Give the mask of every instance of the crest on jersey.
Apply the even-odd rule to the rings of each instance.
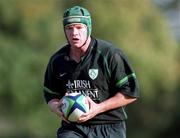
[[[96,79],[98,75],[98,69],[89,69],[89,73],[88,71],[89,76],[92,80]]]

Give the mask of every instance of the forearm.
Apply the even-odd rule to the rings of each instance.
[[[110,98],[99,104],[99,111],[100,113],[105,112],[109,110],[110,110],[124,106],[129,104],[135,101],[137,98],[133,98],[125,95],[119,92],[116,94],[116,95]]]
[[[129,97],[122,94],[123,93],[118,92],[116,95],[106,100],[105,101],[98,104],[94,102],[88,97],[87,98],[89,102],[90,106],[90,108],[89,112],[86,113],[81,116],[78,121],[80,123],[84,122],[92,118],[98,114],[114,109],[124,106],[131,103],[137,99],[135,98]]]

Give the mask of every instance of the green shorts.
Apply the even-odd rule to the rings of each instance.
[[[63,121],[62,126],[62,127],[59,128],[57,132],[57,138],[126,138],[126,129],[125,122],[123,121],[119,123],[110,124],[106,124],[90,125],[71,124],[64,123]]]

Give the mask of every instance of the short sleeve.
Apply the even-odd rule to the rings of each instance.
[[[44,77],[44,90],[43,88],[44,93],[44,97],[47,103],[52,99],[60,99],[60,97],[61,97],[59,92],[60,90],[58,83],[59,85],[59,81],[55,75],[53,71],[53,66],[51,62],[50,61],[46,69],[46,71]]]
[[[115,88],[115,89],[117,92],[121,92],[126,95],[133,97],[139,97],[139,87],[136,75],[128,60],[126,56],[123,52],[119,50],[115,50],[115,51],[112,56],[110,64],[111,74],[111,80],[115,83],[113,84]]]

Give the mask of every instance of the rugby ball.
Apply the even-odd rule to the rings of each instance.
[[[86,113],[89,109],[89,105],[86,102],[86,98],[83,94],[77,93],[70,93],[72,94],[65,95],[62,99],[62,105],[60,109],[62,113],[63,113],[65,118],[71,122],[76,122],[82,114]]]

